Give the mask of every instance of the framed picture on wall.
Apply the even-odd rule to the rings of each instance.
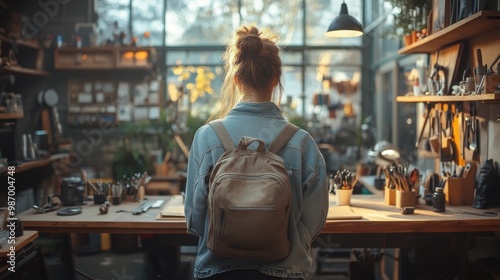
[[[434,0],[433,0],[432,15],[433,18],[432,23],[432,33],[438,32],[439,31],[450,25],[450,14],[451,12],[450,1]]]
[[[81,38],[83,47],[87,47],[94,46],[96,42],[95,43],[96,37],[96,24],[94,23],[76,23],[75,26],[75,34]]]

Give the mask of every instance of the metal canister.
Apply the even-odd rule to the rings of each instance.
[[[65,206],[69,206],[80,205],[84,203],[84,184],[81,178],[75,177],[66,177],[62,179],[61,190],[61,200]]]
[[[434,193],[433,196],[433,211],[438,212],[444,212],[445,210],[445,195],[443,191],[443,188],[436,188]]]

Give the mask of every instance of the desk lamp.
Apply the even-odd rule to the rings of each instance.
[[[392,144],[386,141],[381,141],[376,143],[373,149],[368,152],[369,156],[373,157],[376,165],[382,168],[394,164],[405,164],[409,162],[398,148]]]
[[[379,141],[374,145],[373,150],[368,151],[368,155],[373,158],[374,161],[377,166],[377,177],[375,180],[375,187],[378,189],[382,189],[386,179],[382,179],[381,176],[383,168],[395,164],[395,165],[404,164],[410,162],[405,158],[400,150],[392,144],[386,141]]]

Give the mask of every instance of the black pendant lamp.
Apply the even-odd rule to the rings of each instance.
[[[360,22],[353,17],[348,14],[348,10],[347,6],[344,1],[341,5],[341,9],[339,15],[335,18],[334,18],[329,27],[326,33],[326,37],[355,37],[363,35],[363,28]]]

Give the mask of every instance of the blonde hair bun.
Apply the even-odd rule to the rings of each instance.
[[[248,27],[244,26],[237,30],[235,38],[236,39],[235,46],[239,51],[237,60],[240,61],[243,59],[249,58],[253,55],[257,54],[262,51],[264,45],[260,37],[260,33],[257,27],[253,26]]]
[[[225,62],[224,68],[225,72],[224,79],[221,90],[220,109],[212,115],[210,119],[222,118],[226,116],[229,112],[239,101],[252,102],[273,101],[279,105],[283,91],[283,87],[280,80],[282,75],[282,64],[280,56],[280,49],[276,43],[278,37],[268,28],[259,29],[253,24],[241,26],[235,30],[222,57]]]

